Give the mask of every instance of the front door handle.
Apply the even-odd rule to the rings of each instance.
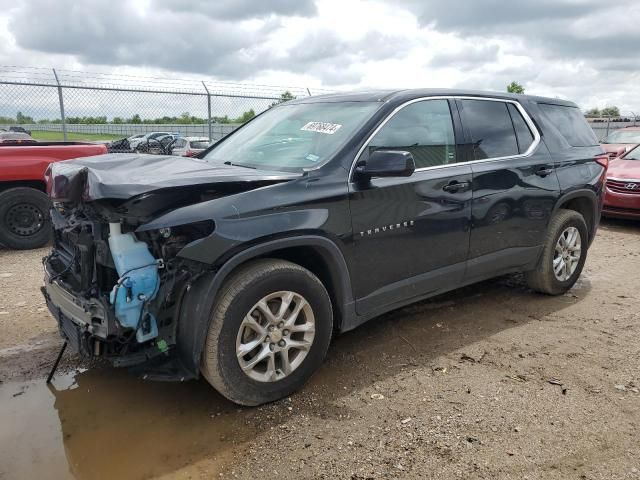
[[[466,191],[469,187],[469,182],[463,181],[464,182],[459,182],[454,180],[449,183],[442,188],[445,192],[452,193],[457,193]]]
[[[541,177],[545,177],[553,173],[554,169],[555,168],[546,167],[542,167],[535,172],[536,175]]]

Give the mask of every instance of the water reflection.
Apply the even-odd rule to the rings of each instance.
[[[0,434],[0,445],[20,444],[14,452],[4,448],[0,456],[0,477],[15,478],[147,478],[171,472],[206,456],[211,458],[221,454],[235,442],[242,441],[250,427],[246,426],[242,416],[235,415],[237,408],[221,397],[204,382],[190,382],[183,384],[147,383],[118,370],[93,370],[56,378],[53,385],[47,387],[43,381],[7,384],[0,388],[0,416],[9,422]]]

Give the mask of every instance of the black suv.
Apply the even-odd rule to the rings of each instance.
[[[299,389],[323,361],[333,333],[351,330],[374,316],[425,298],[498,275],[523,271],[530,287],[539,292],[557,296],[571,288],[580,274],[599,222],[607,160],[576,104],[556,99],[473,91],[407,90],[321,96],[291,101],[267,110],[195,158],[115,154],[52,164],[46,176],[49,194],[53,199],[54,249],[46,259],[44,295],[65,339],[81,354],[110,360],[114,365],[130,367],[147,378],[182,380],[203,376],[221,393],[238,404],[255,405],[279,399]]]

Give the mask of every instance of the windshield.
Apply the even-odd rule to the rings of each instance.
[[[609,144],[631,144],[640,143],[640,131],[617,131],[612,133],[604,139],[602,143]]]
[[[623,156],[624,160],[640,160],[640,148],[637,146],[631,150],[625,155]]]
[[[305,168],[315,167],[324,163],[343,146],[350,137],[381,104],[376,102],[342,102],[340,103],[317,103],[282,105],[271,109],[259,116],[208,152],[204,158],[208,161],[229,163],[236,165],[270,170],[299,171]]]

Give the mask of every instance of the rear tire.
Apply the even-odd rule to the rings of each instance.
[[[48,196],[42,192],[33,188],[23,187],[18,187],[3,191],[0,195],[0,243],[10,248],[22,250],[38,248],[44,246],[50,241],[52,233],[50,214],[51,203]]]
[[[541,256],[535,271],[525,272],[525,278],[529,287],[538,292],[550,295],[560,295],[566,292],[575,284],[581,273],[586,260],[588,245],[588,231],[585,219],[577,212],[572,210],[560,209],[550,221]]]
[[[300,389],[322,363],[328,349],[332,333],[333,317],[329,295],[320,280],[309,271],[294,263],[275,259],[259,259],[239,268],[223,285],[213,310],[201,362],[201,372],[213,387],[231,401],[242,405],[253,406],[281,399]]]

